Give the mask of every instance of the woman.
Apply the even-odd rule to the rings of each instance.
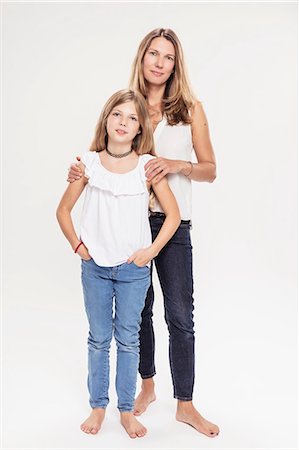
[[[219,434],[219,428],[201,416],[192,403],[194,380],[194,346],[192,248],[190,239],[191,217],[191,180],[201,182],[213,182],[216,177],[216,162],[209,134],[207,119],[201,103],[193,95],[187,78],[182,48],[178,38],[172,30],[159,28],[147,34],[140,44],[133,64],[130,87],[141,92],[146,99],[153,127],[155,146],[158,157],[145,165],[147,180],[156,183],[166,176],[170,187],[174,194],[179,206],[181,217],[181,223],[177,231],[165,247],[155,259],[156,267],[164,298],[165,318],[169,332],[169,356],[174,392],[177,403],[176,419],[192,426],[209,437],[213,437]],[[154,332],[152,322],[152,312],[154,297],[152,284],[148,291],[145,307],[142,314],[142,323],[140,333],[140,362],[139,369],[142,379],[142,389],[135,402],[135,415],[140,415],[145,411],[150,403],[156,399],[153,378],[156,372],[154,362]],[[161,205],[155,198],[152,203],[150,220],[153,239],[157,236],[165,218]],[[72,164],[68,180],[73,181],[81,176],[78,168]],[[191,157],[193,149],[198,163],[191,163]]]

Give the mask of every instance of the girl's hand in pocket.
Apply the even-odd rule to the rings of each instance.
[[[141,249],[133,253],[127,261],[129,264],[133,262],[134,262],[134,264],[140,267],[144,266],[156,256],[156,255],[151,247]]]
[[[88,250],[84,244],[81,244],[77,251],[77,253],[81,258],[82,259],[86,261],[90,260],[91,258],[90,254],[89,254]]]

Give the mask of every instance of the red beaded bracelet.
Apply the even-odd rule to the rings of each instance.
[[[83,243],[81,240],[80,242],[74,251],[74,253],[77,253],[77,251],[79,248]]]

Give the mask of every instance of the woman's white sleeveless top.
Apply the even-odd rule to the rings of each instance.
[[[147,154],[139,156],[137,166],[132,170],[124,174],[114,173],[106,169],[101,163],[99,152],[89,151],[82,156],[81,160],[85,167],[85,175],[88,179],[81,219],[80,237],[88,249],[91,256],[97,265],[108,267],[116,266],[125,262],[137,250],[150,246],[152,242],[148,213],[149,201],[149,194],[146,181],[144,166],[153,156]]]
[[[155,149],[157,156],[172,159],[190,161],[192,158],[193,147],[191,129],[191,125],[178,124],[173,126],[168,125],[165,117],[157,126],[154,132]],[[179,208],[182,220],[190,220],[192,211],[192,193],[191,180],[182,174],[168,174],[167,179],[170,187],[177,201]],[[155,212],[163,212],[163,211],[156,197],[155,197],[151,210]]]

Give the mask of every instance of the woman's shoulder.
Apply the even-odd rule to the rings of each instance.
[[[189,115],[190,113],[191,118],[194,118],[194,116],[197,116],[203,113],[204,111],[203,104],[200,100],[196,99],[192,105],[189,110]]]
[[[207,117],[204,110],[202,102],[198,101],[194,104],[192,111],[191,112],[191,120],[192,118],[191,127],[192,133],[195,133],[199,131],[208,129],[208,122]]]

